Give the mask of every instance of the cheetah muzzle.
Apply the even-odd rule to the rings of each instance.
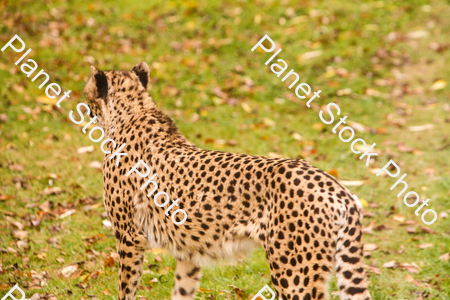
[[[341,299],[370,299],[363,262],[360,203],[355,196],[331,176],[303,160],[274,158],[199,149],[182,136],[173,121],[156,107],[147,91],[150,69],[146,63],[141,62],[130,71],[101,71],[93,67],[85,89],[86,97],[92,112],[97,118],[107,137],[112,139],[119,145],[126,143],[125,149],[128,155],[122,158],[119,167],[105,155],[103,166],[104,204],[118,241],[119,265],[119,300],[134,300],[143,267],[144,251],[149,248],[162,248],[174,255],[177,261],[172,300],[193,299],[201,277],[201,267],[213,261],[246,252],[259,243],[265,250],[271,272],[271,279],[279,298],[293,300],[326,299],[328,281],[335,268]],[[158,176],[159,190],[168,193],[171,199],[181,199],[178,206],[187,212],[189,218],[181,225],[175,225],[139,188],[145,180],[134,173],[128,177],[124,175],[142,158]],[[109,143],[110,151],[114,147]]]

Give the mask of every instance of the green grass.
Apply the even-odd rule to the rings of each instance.
[[[68,112],[85,100],[82,91],[92,60],[99,69],[131,69],[138,61],[146,61],[151,66],[151,84],[149,91],[158,107],[173,118],[183,134],[200,147],[258,155],[277,155],[283,157],[303,158],[326,171],[335,170],[340,180],[365,180],[364,185],[349,188],[366,201],[381,204],[378,208],[365,207],[375,216],[363,218],[364,227],[375,221],[374,228],[384,224],[392,229],[364,235],[364,242],[379,245],[364,262],[380,269],[381,274],[369,272],[372,299],[450,299],[450,265],[438,257],[450,251],[449,218],[440,218],[428,227],[396,196],[400,189],[389,190],[396,179],[375,176],[368,169],[380,168],[392,158],[401,168],[410,189],[431,200],[428,207],[439,213],[450,210],[449,193],[450,188],[449,145],[449,85],[439,90],[430,89],[436,80],[450,81],[448,39],[450,33],[449,4],[445,1],[363,1],[353,2],[331,1],[209,1],[131,2],[122,0],[89,3],[82,1],[1,1],[0,43],[1,47],[17,33],[33,51],[27,57],[36,61],[64,91],[72,90],[71,97],[60,109],[40,103],[36,99],[45,93],[13,64],[21,55],[8,50],[0,53],[0,115],[6,115],[6,121],[0,121],[0,297],[17,282],[28,295],[50,293],[61,299],[115,298],[118,278],[118,264],[109,265],[104,263],[115,249],[115,239],[104,225],[101,172],[89,166],[90,162],[103,160],[98,143],[92,153],[78,154],[76,149],[94,144],[68,119]],[[205,268],[198,299],[249,299],[271,280],[262,247],[247,257]],[[363,124],[371,129],[355,134],[382,152],[368,168],[331,130],[334,125],[324,125],[319,118],[320,108],[330,102],[337,103],[348,120]],[[272,54],[250,50],[265,33],[284,49],[277,57],[286,61],[314,90],[323,90],[310,109],[288,89],[289,82],[281,82],[264,63]],[[138,295],[151,299],[168,299],[173,283],[174,259],[169,255],[149,251]],[[406,270],[382,268],[390,260],[417,265],[418,274]],[[14,221],[23,223],[29,249],[19,247]],[[60,269],[75,262],[79,268],[70,279],[59,276]],[[408,127],[429,123],[434,125],[432,130],[409,132]],[[59,195],[44,195],[39,193],[50,186],[63,188]],[[322,50],[321,56],[307,60],[300,59],[304,52]],[[392,210],[414,224],[405,226],[393,219]],[[407,35],[420,30],[427,31],[428,35],[418,40]],[[421,152],[399,152],[398,142]],[[75,208],[75,213],[63,219],[57,218],[61,213]],[[437,51],[430,49],[430,43],[440,43],[444,49]],[[351,94],[337,97],[337,91],[351,88]],[[416,226],[417,234],[407,234],[406,226]],[[228,96],[221,100],[214,92],[218,88]],[[13,164],[24,166],[22,171],[10,170]],[[432,242],[432,247],[421,249],[416,245]],[[367,89],[376,89],[381,95],[366,93]],[[421,232],[420,227],[431,228],[434,233]],[[302,136],[300,142],[293,137],[294,132]],[[50,206],[47,213],[43,205],[47,200]],[[47,242],[49,238],[56,238],[56,245]],[[333,280],[331,292],[338,290]],[[229,144],[220,140],[238,142]]]

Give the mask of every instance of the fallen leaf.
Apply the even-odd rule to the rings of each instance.
[[[381,272],[380,268],[374,266],[370,266],[370,265],[368,266],[370,271],[373,273],[377,274],[381,274]]]
[[[397,145],[397,149],[401,152],[413,152],[415,149],[404,145],[403,143],[400,143]]]
[[[380,225],[374,228],[375,231],[377,231],[389,230],[393,229],[389,227],[384,225]]]
[[[94,150],[94,146],[91,145],[91,146],[82,147],[77,150],[78,155],[79,154],[82,154],[90,152],[93,152]]]
[[[408,127],[408,131],[415,132],[423,131],[426,130],[430,130],[434,128],[433,124],[423,124],[425,125],[414,126]]]
[[[420,228],[423,233],[436,234],[436,232],[432,229],[427,227],[423,227],[421,226]]]
[[[338,90],[336,93],[337,96],[342,96],[346,95],[351,94],[352,90],[349,88],[345,88],[347,89]]]
[[[382,170],[381,168],[372,168],[368,170],[370,171],[369,172],[373,174],[376,174]],[[385,176],[388,174],[384,172],[380,172],[382,173],[378,176]]]
[[[364,181],[355,180],[353,181],[340,181],[343,185],[348,186],[360,186],[364,184]]]
[[[406,228],[406,231],[411,234],[416,233],[416,229],[415,226],[410,226]]]
[[[250,105],[245,102],[243,102],[242,101],[241,106],[247,113],[251,113],[252,111],[252,107],[251,109]]]
[[[105,267],[114,267],[114,261],[113,257],[109,256],[111,257],[107,257],[109,258],[105,259],[104,264]]]
[[[446,253],[440,256],[439,257],[440,260],[445,260],[443,261],[448,262],[450,258],[450,253]]]
[[[64,267],[60,270],[60,273],[63,277],[68,278],[75,273],[78,268],[78,265],[76,264],[72,264],[74,265],[71,265]]]
[[[57,239],[54,237],[52,237],[48,239],[47,242],[47,243],[52,245],[55,246],[57,245]]]
[[[363,213],[362,211],[364,217],[374,217],[375,215],[375,213],[364,210],[363,209]]]
[[[391,260],[393,261],[386,262],[386,263],[382,265],[382,267],[387,268],[395,268],[396,264],[395,260]]]
[[[37,102],[44,104],[51,105],[55,105],[57,103],[58,99],[56,97],[53,99],[50,98],[44,95],[42,96],[40,96],[36,97]]]
[[[407,274],[405,277],[405,281],[409,282],[413,282],[415,280],[412,275]]]
[[[448,218],[448,216],[449,216],[447,212],[443,211],[439,214],[439,217],[443,219]]]
[[[431,89],[433,90],[437,90],[445,88],[446,84],[446,81],[445,81],[441,79],[436,81],[435,81],[432,86]]]
[[[76,211],[75,209],[70,209],[72,210],[68,210],[64,213],[59,216],[59,219],[62,219],[67,217],[77,212]]]
[[[365,145],[367,146],[360,145],[360,143],[357,144],[359,145],[355,145],[354,148],[355,149],[359,151],[361,151],[361,153],[363,153],[370,148],[370,145]],[[379,155],[382,153],[381,150],[373,148],[371,151],[372,152],[377,153]]]
[[[23,166],[19,164],[13,164],[9,166],[9,169],[13,171],[20,171],[20,172],[24,170]]]
[[[339,175],[338,171],[334,169],[331,169],[327,171],[327,173],[337,178],[339,177]]]
[[[399,215],[394,215],[393,218],[393,220],[399,222],[403,222],[405,221],[405,217],[401,216],[403,215],[397,214]]]
[[[372,251],[378,249],[378,246],[377,245],[372,243],[367,243],[369,244],[364,244],[364,251]]]
[[[322,50],[317,50],[308,52],[302,54],[300,58],[302,59],[300,60],[307,60],[313,58],[318,57],[322,55]]]
[[[39,193],[42,195],[57,195],[63,192],[63,189],[58,187],[48,187],[41,192]]]
[[[102,163],[98,161],[92,161],[89,165],[89,167],[97,169],[102,169]]]
[[[369,206],[368,202],[364,199],[363,198],[359,198],[360,203],[365,207],[368,207]]]
[[[93,272],[88,276],[93,279],[97,279],[100,273],[100,271],[95,271]]]
[[[263,120],[262,120],[264,124],[270,127],[274,127],[276,126],[276,122],[272,120],[269,118],[263,118]]]
[[[111,292],[107,289],[106,289],[102,292],[106,295],[111,295]]]
[[[17,221],[13,221],[12,220],[11,225],[13,225],[19,229],[19,230],[23,230],[25,227],[23,224]]]
[[[413,39],[421,39],[429,36],[429,32],[424,30],[416,30],[418,31],[414,31],[407,34],[407,37]]]
[[[314,124],[313,124],[312,128],[316,130],[320,130],[319,131],[323,130],[324,127],[322,123],[316,123]]]
[[[366,132],[368,131],[368,127],[359,123],[351,121],[348,121],[348,123],[350,126],[351,127],[357,131],[362,132]]]
[[[13,234],[14,237],[19,239],[21,240],[25,239],[28,235],[28,232],[27,231],[17,230],[18,231],[14,231]]]
[[[38,256],[37,257],[42,260],[45,260],[47,257],[47,253],[40,253],[36,255]]]
[[[17,252],[18,251],[13,248],[9,247],[7,247],[7,252],[8,252],[12,254],[16,254]]]
[[[105,227],[110,228],[112,227],[112,225],[110,221],[105,219],[106,220],[102,220],[102,223]]]
[[[433,244],[431,243],[423,243],[425,244],[421,244],[417,246],[417,247],[421,249],[425,249],[433,246]]]
[[[17,245],[19,249],[27,249],[31,247],[29,245],[28,242],[22,240],[18,240],[20,241],[17,241]]]

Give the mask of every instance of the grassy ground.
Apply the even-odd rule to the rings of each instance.
[[[102,222],[105,218],[101,197],[102,189],[101,171],[92,162],[103,160],[100,149],[68,119],[68,112],[84,99],[82,92],[91,62],[101,69],[130,69],[139,61],[147,61],[152,68],[150,93],[158,106],[175,120],[182,133],[200,147],[258,155],[303,158],[344,181],[365,181],[362,185],[349,188],[367,203],[364,221],[367,265],[373,299],[450,299],[450,268],[446,254],[450,252],[449,192],[450,188],[449,151],[450,140],[449,71],[445,64],[449,60],[450,6],[446,1],[301,1],[280,1],[174,1],[157,3],[120,1],[91,2],[83,1],[1,1],[0,42],[2,46],[17,33],[32,50],[29,56],[67,91],[72,89],[71,98],[59,109],[45,98],[37,83],[26,77],[14,63],[20,56],[9,49],[0,54],[0,148],[0,297],[17,282],[29,297],[38,292],[40,299],[115,299],[118,276],[114,236]],[[271,280],[262,248],[251,255],[204,269],[198,299],[249,299]],[[320,99],[316,99],[312,108],[307,108],[264,63],[271,55],[249,50],[266,33],[284,49],[279,55],[315,90],[322,90]],[[318,114],[322,106],[330,102],[336,102],[349,120],[361,124],[357,136],[377,145],[378,155],[368,168],[331,130],[334,125],[323,125]],[[149,299],[168,299],[173,283],[174,259],[154,248],[148,254],[138,294]],[[400,189],[389,190],[395,179],[373,175],[390,159],[399,164],[410,189],[431,200],[428,207],[439,213],[438,221],[428,227],[396,196]],[[433,124],[432,129],[409,131],[410,126]],[[76,149],[92,145],[94,151],[80,154]],[[331,292],[338,290],[333,280]]]

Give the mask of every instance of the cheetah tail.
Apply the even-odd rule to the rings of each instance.
[[[347,211],[341,215],[342,221],[338,233],[338,238],[335,256],[337,281],[340,292],[340,300],[370,300],[371,298],[368,288],[364,266],[363,255],[362,233],[362,229],[359,216],[359,212],[357,212],[357,218],[348,217],[350,211]],[[353,219],[353,222],[352,222],[348,219]]]

